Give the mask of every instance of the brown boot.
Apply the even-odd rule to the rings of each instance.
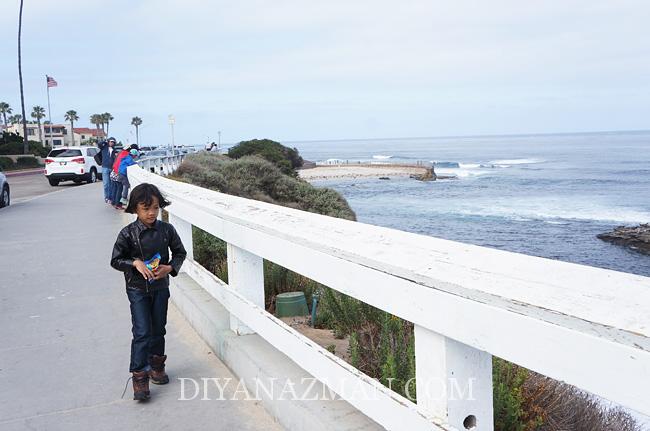
[[[149,377],[147,371],[137,371],[132,373],[132,381],[133,385],[134,395],[133,400],[144,401],[150,398],[149,383]]]
[[[169,382],[169,378],[165,371],[165,361],[167,357],[166,355],[159,356],[155,355],[152,355],[150,361],[151,371],[149,372],[149,376],[152,384],[166,384]]]

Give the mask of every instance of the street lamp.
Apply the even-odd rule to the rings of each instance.
[[[173,152],[174,144],[174,130],[175,118],[171,113],[168,117],[168,121],[170,125],[171,129],[171,148]]]

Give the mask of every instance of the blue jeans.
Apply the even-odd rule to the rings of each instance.
[[[130,304],[133,337],[131,343],[130,372],[148,369],[151,355],[164,356],[165,348],[165,340],[168,303],[170,295],[169,288],[165,288],[147,292],[143,290],[126,288],[127,294]]]
[[[125,200],[127,200],[130,187],[130,184],[128,180],[128,176],[126,175],[119,174],[119,181],[122,185],[122,194],[121,198]]]
[[[116,205],[120,204],[120,201],[122,193],[122,185],[123,184],[118,181],[112,181],[114,191],[112,201],[114,205]]]
[[[109,202],[112,204],[114,204],[114,200],[113,202],[115,191],[115,181],[109,179],[108,181],[109,183]]]
[[[113,197],[110,195],[110,181],[111,183],[110,176],[111,168],[103,167],[102,170],[102,178],[103,188],[104,198],[105,200],[109,200]]]

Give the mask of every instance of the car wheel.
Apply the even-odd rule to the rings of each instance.
[[[6,185],[3,189],[2,194],[0,197],[0,208],[5,207],[10,205],[10,193],[9,189]]]
[[[96,168],[91,168],[90,175],[88,182],[89,183],[95,183],[97,180],[97,171],[94,169]]]
[[[58,186],[59,182],[58,180],[54,179],[48,179],[50,185],[53,186]]]

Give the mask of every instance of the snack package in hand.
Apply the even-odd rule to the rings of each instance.
[[[145,266],[150,270],[153,272],[155,272],[159,265],[160,264],[161,256],[158,252],[153,257],[148,260],[144,261]],[[148,280],[150,282],[154,280]]]

